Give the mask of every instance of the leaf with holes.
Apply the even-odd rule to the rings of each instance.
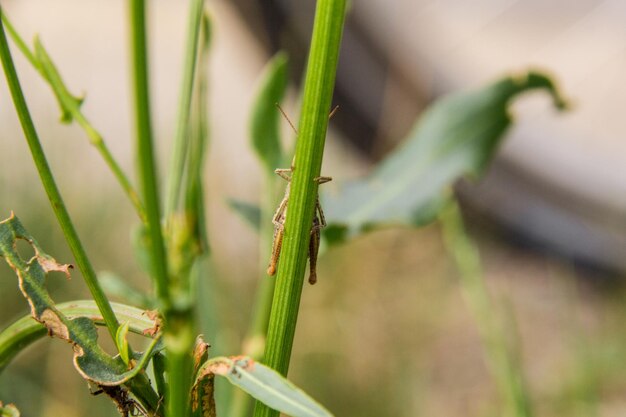
[[[82,316],[70,319],[57,308],[47,291],[45,283],[47,274],[55,271],[64,273],[69,278],[70,265],[59,264],[49,255],[45,253],[35,240],[22,225],[18,218],[13,215],[0,223],[0,254],[17,274],[21,291],[30,305],[32,317],[45,326],[50,335],[70,342],[74,348],[74,364],[79,373],[86,379],[102,386],[112,386],[121,384],[132,378],[146,366],[156,349],[159,338],[155,338],[144,355],[137,358],[136,366],[130,368],[118,357],[110,357],[97,343],[97,328],[90,318]],[[28,261],[22,259],[16,251],[16,242],[20,239],[27,241],[35,251],[35,255]]]
[[[44,337],[48,334],[46,327],[33,319],[30,314],[17,320],[0,332],[0,373],[18,353],[34,342]],[[128,322],[130,332],[140,335],[152,334],[158,323],[144,310],[118,303],[110,303],[118,320]],[[98,326],[104,326],[105,322],[95,302],[91,300],[76,300],[56,305],[57,309],[70,320],[80,317],[84,317],[92,321]]]

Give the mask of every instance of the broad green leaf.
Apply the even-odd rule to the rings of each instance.
[[[76,118],[82,104],[84,98],[74,96],[70,93],[51,58],[41,43],[37,36],[34,41],[34,50],[40,72],[51,87],[62,111],[61,120],[64,123],[71,123]]]
[[[196,378],[196,384],[213,375],[225,376],[233,384],[268,406],[276,410],[293,417],[326,417],[333,416],[330,412],[278,373],[270,368],[247,357],[218,357],[207,361],[200,369]]]
[[[33,319],[30,314],[14,322],[0,333],[0,373],[17,354],[34,342],[48,335],[46,327]],[[131,306],[117,303],[110,303],[119,321],[128,322],[130,331],[136,334],[145,335],[155,328],[157,324],[145,311]],[[77,300],[56,305],[57,309],[65,315],[70,320],[80,317],[90,318],[97,326],[105,326],[105,322],[94,301],[90,300]]]
[[[279,51],[266,66],[262,79],[260,90],[253,108],[250,128],[253,147],[267,172],[272,172],[282,163],[282,150],[280,140],[279,118],[280,114],[276,106],[282,99],[286,90],[288,79],[287,57],[285,53]]]
[[[17,274],[20,288],[31,308],[32,317],[45,326],[50,336],[56,337],[71,343],[74,348],[74,364],[81,376],[99,385],[112,386],[121,384],[132,378],[145,367],[154,351],[159,338],[155,338],[153,342],[134,368],[129,369],[119,357],[110,357],[97,343],[98,336],[96,326],[90,318],[82,316],[70,319],[57,308],[47,291],[45,283],[47,274],[55,271],[65,273],[68,277],[71,266],[57,263],[51,256],[47,255],[14,215],[0,223],[0,254]],[[29,261],[24,261],[16,251],[16,242],[19,238],[26,241],[34,248],[35,254]]]
[[[254,231],[259,232],[261,223],[261,212],[260,208],[256,205],[242,201],[234,199],[228,199],[227,202],[230,208],[234,210]]]
[[[9,404],[5,405],[0,401],[0,417],[20,417],[20,413],[18,409],[13,404]]]
[[[344,228],[343,237],[351,237],[371,227],[402,224],[417,225],[432,221],[441,208],[453,183],[465,174],[476,178],[485,171],[512,120],[509,109],[512,99],[529,90],[541,89],[551,94],[556,108],[563,109],[565,104],[553,81],[546,75],[538,72],[529,72],[518,76],[509,76],[476,91],[454,94],[439,100],[423,114],[404,143],[381,163],[370,176],[344,184],[339,193],[323,192],[323,204],[327,221],[335,226],[335,232]],[[342,238],[342,232],[334,235]]]

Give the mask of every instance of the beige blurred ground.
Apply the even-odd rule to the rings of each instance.
[[[476,330],[458,290],[455,272],[441,245],[437,227],[416,230],[380,231],[342,248],[331,250],[320,260],[319,284],[305,288],[291,374],[294,381],[340,416],[495,416],[495,395],[486,368]],[[525,368],[537,406],[537,416],[589,416],[591,406],[599,416],[619,416],[626,411],[623,394],[626,382],[620,375],[626,356],[621,287],[600,274],[579,271],[564,262],[508,244],[505,238],[479,222],[470,229],[480,242],[487,279],[498,300],[510,304],[520,327]],[[267,57],[257,47],[254,35],[243,28],[227,1],[212,1],[209,6],[215,23],[211,61],[211,147],[207,170],[209,224],[216,272],[232,294],[230,323],[243,325],[247,319],[256,279],[258,266],[256,237],[225,205],[226,197],[257,200],[259,169],[247,143],[248,118],[258,76]],[[20,1],[3,2],[6,11],[26,39],[38,32],[72,90],[88,92],[84,108],[129,173],[132,168],[131,122],[129,111],[125,1]],[[98,270],[114,270],[145,287],[145,279],[131,260],[128,236],[136,220],[114,181],[78,128],[58,125],[58,111],[49,90],[21,58],[16,58],[31,109],[62,191]],[[0,399],[11,393],[25,409],[43,416],[114,415],[114,409],[102,397],[91,398],[81,380],[71,372],[69,346],[44,341],[17,360],[0,379]],[[37,179],[3,81],[0,85],[0,135],[3,145],[0,157],[0,213],[14,210],[59,260],[69,256]],[[154,1],[151,10],[154,127],[159,143],[162,168],[168,159],[168,143],[173,134],[186,10],[180,2]],[[331,131],[327,144],[324,172],[338,179],[366,172],[366,165],[351,154]],[[9,301],[0,306],[0,323],[27,312],[9,269],[0,267],[0,289]],[[61,301],[87,294],[78,276],[73,280],[51,282],[54,299]],[[295,115],[295,92],[291,92],[289,110]],[[240,335],[243,328],[225,330]]]

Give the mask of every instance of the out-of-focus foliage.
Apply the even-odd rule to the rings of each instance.
[[[458,178],[467,175],[476,177],[484,172],[512,122],[508,106],[517,95],[532,89],[543,89],[550,93],[557,108],[564,109],[565,103],[550,77],[544,74],[532,71],[525,74],[505,77],[479,90],[454,94],[436,101],[420,118],[404,143],[377,166],[373,173],[367,177],[343,184],[339,192],[323,192],[323,203],[329,225],[329,240],[336,242],[348,236],[353,237],[365,230],[386,225],[420,225],[432,220],[441,208],[450,187]]]

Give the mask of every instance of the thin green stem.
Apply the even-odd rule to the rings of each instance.
[[[142,222],[146,223],[147,221],[145,210],[137,192],[124,172],[118,162],[114,158],[100,133],[95,129],[91,123],[81,111],[77,109],[72,115],[77,122],[83,129],[89,138],[90,143],[96,148],[115,177],[132,204]]]
[[[170,317],[171,305],[167,260],[160,220],[160,209],[157,182],[157,171],[154,155],[149,94],[147,46],[145,16],[145,0],[131,0],[130,5],[131,40],[131,53],[133,61],[133,82],[136,125],[137,147],[141,190],[146,210],[147,225],[149,232],[149,250],[152,269],[152,273],[161,310],[165,318],[164,329],[164,339],[167,346],[172,336],[170,330],[171,324],[174,320]],[[184,414],[169,414],[177,416],[184,416]]]
[[[14,104],[35,164],[54,212],[89,290],[102,316],[110,335],[114,342],[119,324],[111,306],[97,280],[96,275],[70,218],[47,161],[23,94],[15,68],[4,30],[4,24],[0,23],[0,56]],[[141,375],[131,380],[128,384],[132,392],[148,410],[153,411],[158,407],[158,398],[150,386],[145,376]],[[0,16],[2,11],[0,6]]]
[[[84,130],[93,146],[97,149],[116,178],[129,199],[135,208],[141,220],[145,222],[145,212],[138,195],[128,178],[110,152],[102,136],[81,111],[80,104],[69,92],[54,65],[37,39],[35,49],[40,51],[39,58],[37,54],[32,52],[12,25],[7,16],[3,14],[2,21],[14,43],[31,64],[52,88],[59,101],[63,111],[69,112],[71,116]]]
[[[6,14],[2,13],[2,22],[5,28],[9,35],[13,40],[18,48],[31,64],[35,68],[39,71],[43,77],[43,73],[35,56],[23,40],[19,35],[12,24],[9,20]]]
[[[189,128],[197,55],[200,31],[204,5],[204,0],[193,0],[190,9],[186,47],[184,58],[183,78],[181,84],[181,92],[179,103],[176,132],[170,167],[165,209],[166,218],[173,213],[180,202],[185,162],[188,155],[189,141]]]
[[[0,24],[0,56],[13,101],[37,170],[52,207],[85,281],[106,323],[107,328],[114,341],[119,324],[109,302],[96,279],[96,275],[71,220],[47,161],[23,94],[15,68],[6,37],[3,24]]]
[[[145,19],[145,0],[131,0],[130,5],[131,27],[131,41],[133,64],[133,83],[135,102],[136,130],[140,181],[142,194],[145,205],[150,239],[150,247],[152,271],[155,282],[157,296],[162,307],[166,312],[170,305],[170,299],[168,283],[167,261],[160,220],[160,207],[158,193],[156,166],[154,155],[150,109],[148,73],[148,64]]]
[[[456,201],[452,200],[443,211],[440,217],[445,243],[459,270],[461,290],[476,323],[486,352],[486,356],[493,376],[503,402],[503,417],[531,417],[532,413],[517,352],[508,342],[503,324],[497,319],[504,315],[502,309],[497,309],[492,300],[487,289],[482,271],[480,256],[476,247],[465,230],[461,213]]]
[[[315,178],[320,175],[329,112],[332,100],[339,50],[345,17],[346,0],[319,0],[317,4],[311,46],[305,80],[303,103],[296,146],[294,170],[291,182],[291,190],[285,226],[285,236],[278,271],[268,330],[264,359],[265,364],[275,369],[283,375],[287,374],[293,343],[301,294],[306,268],[311,228],[318,188]],[[257,401],[254,414],[255,417],[278,416],[278,412]]]

